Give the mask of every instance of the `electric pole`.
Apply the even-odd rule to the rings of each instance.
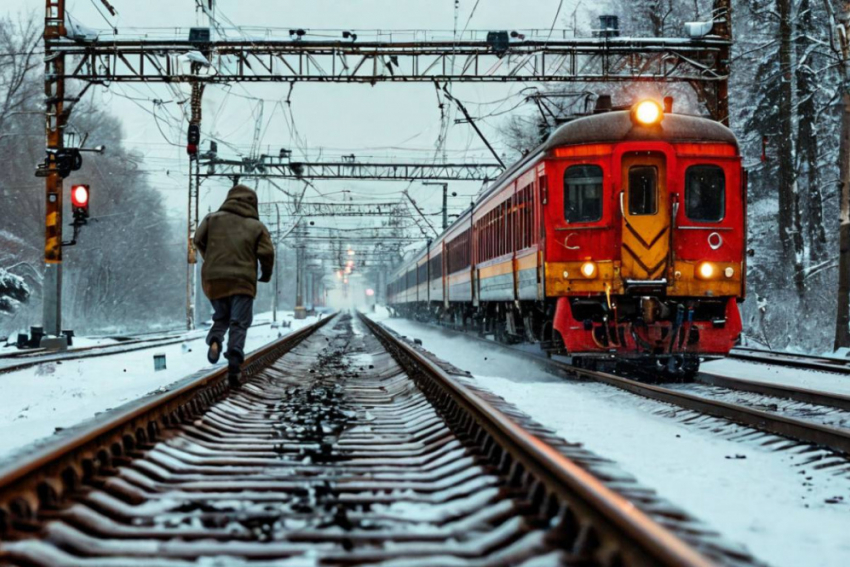
[[[440,182],[424,182],[421,184],[425,185],[442,186],[442,228],[444,232],[448,227],[448,183]]]
[[[299,234],[296,241],[296,304],[294,309],[295,319],[306,319],[306,310],[303,302],[304,288],[303,290],[304,280],[303,274],[304,268],[304,251]]]
[[[278,298],[279,292],[279,274],[281,267],[279,263],[279,259],[278,250],[280,246],[281,231],[280,222],[280,215],[279,204],[275,202],[276,216],[276,231],[277,239],[275,243],[274,289],[273,304],[273,322],[277,321]]]
[[[65,54],[60,50],[54,52],[53,43],[66,36],[64,0],[46,0],[46,8],[44,34],[45,56],[44,90],[46,103],[46,147],[47,155],[45,172],[46,180],[45,255],[45,270],[43,282],[43,328],[47,335],[60,336],[62,324],[62,239],[63,217],[63,178],[59,171],[57,159],[64,149],[64,132],[69,115],[64,107],[65,99]]]
[[[197,161],[190,158],[189,169],[188,203],[187,242],[186,289],[186,324],[187,330],[193,330],[195,326],[194,317],[194,302],[195,270],[197,263],[196,251],[194,247],[193,240],[197,225],[197,208],[199,191],[198,191],[195,183],[196,179],[193,170]]]
[[[301,225],[301,219],[299,219],[295,227],[295,231],[296,264],[295,268],[296,272],[296,294],[294,312],[294,318],[300,320],[306,318],[306,310],[304,304],[304,271],[305,257],[304,242],[302,238],[303,228]],[[300,201],[296,207],[296,211],[300,211]]]

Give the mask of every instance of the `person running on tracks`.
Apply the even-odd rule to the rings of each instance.
[[[227,351],[223,354],[228,361],[228,379],[231,387],[238,387],[240,383],[246,336],[253,319],[253,303],[256,295],[259,263],[259,282],[270,282],[274,266],[275,251],[268,229],[259,219],[257,193],[244,185],[236,185],[229,191],[225,201],[218,211],[207,215],[199,226],[194,239],[194,245],[203,258],[202,275],[203,290],[214,308],[213,323],[206,340],[208,347],[208,360],[213,364],[217,363],[220,357],[225,334],[229,333]]]

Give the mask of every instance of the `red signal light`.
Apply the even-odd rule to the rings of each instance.
[[[71,189],[71,197],[72,211],[74,220],[73,224],[75,228],[87,224],[87,220],[89,215],[90,189],[88,185],[74,185]]]
[[[89,187],[85,185],[77,185],[72,187],[71,192],[71,196],[72,206],[76,208],[87,208],[89,203]]]

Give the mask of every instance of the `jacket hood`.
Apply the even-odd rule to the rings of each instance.
[[[225,201],[219,210],[245,217],[259,220],[258,205],[258,198],[255,191],[243,185],[237,185],[229,190],[227,197]]]

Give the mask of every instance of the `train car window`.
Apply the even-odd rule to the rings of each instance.
[[[696,165],[688,168],[686,172],[685,195],[685,212],[688,219],[700,222],[720,222],[725,216],[725,197],[726,191],[725,174],[721,167],[714,165]]]
[[[442,278],[442,253],[439,253],[430,259],[430,278],[432,281]]]
[[[601,167],[596,165],[576,165],[568,168],[565,173],[564,192],[565,218],[568,223],[587,222],[601,221],[602,215],[603,183],[603,171]]]
[[[469,254],[470,250],[470,230],[468,229],[455,239],[447,244],[448,255],[447,262],[448,273],[452,274],[464,268],[469,266],[470,258]]]
[[[499,246],[499,254],[500,256],[506,253],[509,239],[509,235],[507,225],[507,213],[503,204],[499,209],[499,224],[497,230],[501,233],[501,237],[498,238]]]
[[[526,229],[526,210],[527,206],[526,199],[526,188],[524,188],[518,192],[516,198],[516,228],[517,234],[516,238],[517,244],[517,250],[522,250],[526,248],[527,244],[525,239]]]
[[[657,213],[658,201],[658,185],[657,181],[658,173],[656,166],[634,166],[629,169],[629,215],[653,215]]]

